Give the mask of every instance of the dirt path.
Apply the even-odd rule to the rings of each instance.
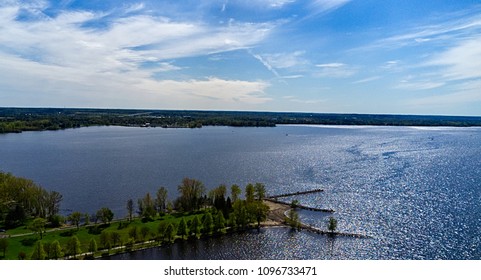
[[[279,225],[283,225],[285,219],[285,215],[284,213],[290,209],[290,206],[269,201],[265,200],[264,203],[269,206],[269,211],[267,216],[267,220],[262,224],[272,226]]]

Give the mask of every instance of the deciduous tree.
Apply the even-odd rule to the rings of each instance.
[[[144,226],[140,229],[140,233],[142,240],[142,241],[146,241],[147,238],[150,233],[150,228],[146,226]]]
[[[77,230],[79,230],[80,221],[82,216],[82,213],[76,211],[76,212],[71,213],[68,217],[68,219],[71,223],[77,227]]]
[[[264,199],[266,195],[266,193],[265,186],[261,183],[256,183],[254,187],[255,192],[255,196],[256,200],[260,201]]]
[[[43,238],[43,234],[45,230],[46,220],[43,218],[35,218],[32,223],[31,225],[31,229],[35,232],[39,234],[41,240]]]
[[[179,201],[184,211],[198,210],[200,208],[203,195],[205,194],[205,188],[203,183],[195,179],[184,178],[181,185],[178,186],[178,190],[180,194]]]
[[[113,246],[118,246],[120,244],[121,240],[121,236],[119,232],[117,231],[112,231],[111,234],[111,240],[113,244]]]
[[[133,212],[134,210],[134,204],[132,199],[129,199],[127,202],[127,208],[129,217],[129,221],[132,221]]]
[[[255,189],[253,185],[249,183],[246,187],[245,190],[245,199],[247,203],[250,203],[254,201],[255,199]]]
[[[105,224],[109,224],[113,219],[114,215],[112,211],[108,208],[104,207],[97,211],[97,212],[96,216]]]
[[[111,244],[112,236],[111,238],[111,233],[107,231],[102,231],[99,237],[99,241],[101,246],[105,249],[109,247]]]
[[[163,213],[166,211],[167,203],[167,195],[168,197],[167,189],[164,187],[160,187],[157,191],[156,195],[155,204],[157,212],[162,213]]]
[[[241,193],[241,188],[237,185],[235,184],[231,186],[231,197],[232,203],[233,203],[238,200]]]
[[[4,252],[3,253],[3,257],[5,257],[7,248],[8,248],[8,242],[7,238],[0,238],[0,251]]]

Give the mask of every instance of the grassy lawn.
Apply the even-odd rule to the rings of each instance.
[[[67,243],[73,235],[77,236],[80,242],[82,252],[88,252],[89,245],[91,238],[96,241],[99,250],[103,250],[100,239],[101,232],[106,232],[110,233],[115,232],[119,233],[121,242],[112,245],[112,247],[127,243],[130,238],[129,233],[136,226],[139,238],[134,243],[141,243],[148,240],[153,240],[158,232],[159,224],[165,222],[179,224],[182,217],[188,222],[198,215],[202,219],[203,212],[193,213],[166,215],[161,217],[157,217],[151,221],[143,221],[139,218],[134,219],[130,222],[126,220],[113,222],[107,225],[94,225],[82,226],[78,229],[69,227],[65,229],[60,228],[46,232],[41,240],[44,245],[49,244],[56,240],[59,242],[64,252]],[[23,251],[26,255],[27,259],[31,256],[36,241],[40,240],[40,236],[28,229],[28,226],[23,226],[15,229],[8,230],[6,234],[11,235],[33,233],[29,235],[13,237],[7,238],[8,244],[5,257],[3,257],[3,252],[0,252],[0,259],[18,259],[19,253]],[[141,228],[148,228],[148,234],[143,240],[141,237]],[[94,256],[100,256],[102,252],[97,252]],[[114,249],[109,252],[113,253]],[[180,236],[175,237],[180,239]]]

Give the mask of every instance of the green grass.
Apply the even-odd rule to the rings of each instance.
[[[103,249],[100,240],[100,232],[118,232],[124,244],[129,238],[129,230],[134,227],[137,227],[139,231],[143,227],[147,227],[150,233],[146,240],[151,240],[158,231],[159,224],[164,221],[178,224],[183,216],[186,221],[192,220],[197,214],[201,219],[202,211],[195,214],[187,213],[182,215],[178,214],[174,215],[166,215],[155,219],[151,221],[145,222],[138,218],[134,219],[130,222],[125,220],[112,222],[110,225],[95,225],[91,224],[87,226],[81,226],[79,230],[70,227],[68,228],[48,229],[41,240],[44,245],[49,244],[56,240],[60,243],[61,247],[65,248],[68,241],[74,234],[78,238],[81,244],[81,248],[82,252],[88,252],[89,244],[92,238],[96,240],[99,250]],[[24,252],[28,259],[31,255],[36,241],[40,240],[40,236],[28,229],[28,225],[6,231],[8,235],[12,235],[30,233],[29,235],[7,238],[8,242],[8,246],[6,252],[6,256],[3,258],[3,252],[0,252],[0,259],[17,259],[20,252]],[[94,234],[91,229],[97,226],[101,230]],[[133,249],[143,245],[136,244]],[[94,255],[100,256],[102,252],[98,252]],[[109,253],[116,253],[112,249]],[[180,236],[175,237],[180,239]],[[121,222],[123,226],[120,226]],[[114,244],[118,246],[119,244]]]

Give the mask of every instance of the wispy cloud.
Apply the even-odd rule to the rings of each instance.
[[[135,3],[137,4],[132,4],[128,6],[125,10],[125,13],[131,13],[140,11],[144,9],[145,8],[145,4],[143,3]]]
[[[294,51],[296,52],[286,53],[274,53],[264,54],[263,56],[267,62],[271,65],[276,68],[282,69],[299,67],[308,64],[308,62],[303,56],[305,52],[303,51]]]
[[[481,91],[478,90],[481,88],[481,80],[475,80],[463,83],[456,88],[453,92],[445,94],[438,94],[425,97],[417,98],[410,100],[409,105],[415,107],[440,107],[449,108],[459,104],[463,105],[481,103]]]
[[[311,13],[315,15],[329,12],[339,8],[350,2],[352,0],[313,0],[310,5]]]
[[[248,52],[263,65],[264,65],[266,69],[270,71],[275,77],[279,78],[281,77],[274,67],[265,59],[260,55],[259,54],[255,54],[250,51]]]
[[[380,76],[371,76],[373,77],[369,77],[364,79],[354,81],[353,84],[358,84],[367,83],[373,81],[378,80],[382,77]]]
[[[349,66],[343,63],[335,62],[331,63],[327,63],[314,65],[319,69],[314,75],[317,77],[344,78],[349,77],[355,74],[358,71],[353,67]]]
[[[234,3],[233,4],[258,7],[265,8],[272,8],[277,9],[282,8],[285,6],[294,2],[296,2],[296,0],[236,0],[234,1],[230,1]]]
[[[447,50],[436,55],[425,64],[427,66],[438,66],[442,67],[441,73],[445,79],[452,80],[456,80],[477,78],[481,78],[481,36],[479,35],[460,42],[455,46]]]
[[[290,102],[292,102],[304,104],[319,104],[324,103],[327,101],[323,99],[302,99],[298,97],[294,96],[283,96],[282,98],[287,100]]]
[[[427,90],[441,87],[442,86],[446,84],[444,82],[428,81],[414,81],[416,82],[405,80],[403,80],[393,88],[407,90]]]
[[[169,61],[175,59],[213,54],[248,48],[254,46],[266,38],[276,24],[270,23],[235,23],[214,26],[201,22],[177,21],[168,18],[134,13],[144,9],[143,3],[127,6],[123,17],[111,18],[104,25],[98,26],[87,23],[103,18],[105,13],[78,10],[60,12],[54,16],[45,16],[20,20],[18,16],[22,9],[31,9],[33,13],[41,13],[48,5],[41,1],[32,1],[30,5],[20,4],[16,1],[0,6],[0,72],[10,72],[0,78],[1,91],[16,91],[21,87],[26,92],[35,92],[37,98],[47,100],[49,96],[57,95],[66,97],[55,100],[63,100],[68,96],[73,100],[86,100],[95,95],[97,100],[111,100],[110,108],[118,100],[123,100],[124,104],[132,104],[124,100],[138,100],[138,95],[142,95],[143,100],[151,100],[152,106],[166,107],[169,102],[174,104],[187,103],[189,95],[195,99],[216,98],[219,102],[206,102],[203,108],[222,108],[222,102],[233,102],[232,107],[242,107],[233,103],[259,104],[271,100],[265,96],[264,89],[270,85],[262,81],[246,81],[213,77],[184,80],[156,80],[152,78],[156,72],[168,72],[182,70]],[[26,77],[25,82],[20,86],[14,77]],[[39,89],[38,84],[53,86]]]
[[[434,44],[442,42],[448,45],[459,40],[466,39],[481,31],[481,7],[473,7],[475,8],[465,11],[446,15],[439,19],[434,17],[424,20],[427,22],[419,22],[411,29],[402,33],[384,38],[367,47],[372,48],[377,48],[381,47],[394,48],[399,48],[409,46],[414,46],[426,44]]]

